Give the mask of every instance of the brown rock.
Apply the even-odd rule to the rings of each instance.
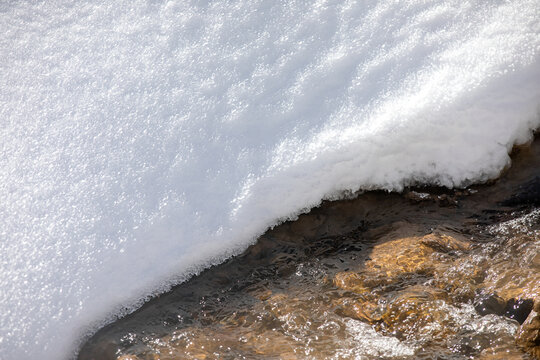
[[[434,274],[434,285],[441,289],[445,290],[452,298],[455,303],[466,302],[475,299],[478,290],[483,289],[483,283],[485,276],[485,268],[487,265],[483,263],[472,263],[468,257],[461,257],[448,264],[437,264]]]
[[[119,357],[118,356],[117,360],[141,360],[135,355],[123,355]]]
[[[336,307],[336,312],[340,315],[349,317],[366,322],[372,324],[377,322],[381,320],[382,316],[380,310],[376,304],[370,302],[346,298],[340,298],[334,303]]]
[[[484,350],[483,350],[477,360],[523,360],[524,356],[523,352],[517,348],[514,349],[510,348],[501,348],[496,347]]]
[[[469,251],[472,247],[470,243],[464,240],[460,240],[448,235],[442,234],[430,234],[422,237],[422,244],[423,244],[437,251],[441,252],[460,251],[464,252]]]
[[[372,249],[371,256],[371,260],[366,262],[366,271],[378,271],[383,272],[390,279],[405,273],[431,273],[433,266],[430,256],[435,250],[421,243],[421,237],[407,237],[390,241],[377,245]]]
[[[441,305],[447,297],[446,293],[429,287],[419,286],[415,286],[403,291],[394,299],[390,301],[382,318],[388,330],[405,334],[416,336],[421,328],[429,324],[437,324],[438,326],[431,328],[439,328],[450,333],[453,329],[446,327],[444,323],[446,318],[446,313]]]
[[[352,291],[358,294],[370,293],[370,289],[365,285],[364,280],[364,276],[358,273],[349,271],[341,272],[336,274],[333,280],[333,285],[344,290]]]
[[[489,270],[484,287],[495,290],[503,298],[507,300],[514,298],[535,298],[540,296],[540,272],[536,269],[526,266],[522,267],[512,261],[505,261],[497,264],[497,266]]]
[[[271,290],[264,290],[254,295],[259,299],[259,300],[264,301],[270,298],[272,295],[273,294]]]
[[[525,321],[521,326],[517,334],[516,339],[516,343],[521,347],[527,352],[536,358],[540,359],[540,298],[537,298],[533,310]]]

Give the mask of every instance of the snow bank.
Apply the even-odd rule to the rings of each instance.
[[[0,3],[0,354],[5,359],[55,359],[72,357],[83,335],[141,304],[144,299],[245,248],[270,226],[347,190],[378,189],[398,190],[414,182],[458,186],[496,176],[509,161],[507,153],[515,142],[524,142],[539,124],[540,82],[540,3],[536,1],[324,1],[222,0],[39,1],[23,0]]]

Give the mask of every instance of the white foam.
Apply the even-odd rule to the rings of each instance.
[[[395,337],[381,335],[374,330],[372,326],[363,322],[357,320],[349,319],[346,323],[347,332],[352,335],[352,339],[347,342],[345,350],[338,349],[335,359],[351,359],[360,360],[378,358],[387,359],[412,357],[417,349],[418,346],[401,342]]]
[[[0,352],[5,359],[55,359],[74,355],[81,337],[121,313],[135,308],[149,295],[163,290],[205,267],[240,251],[271,225],[348,190],[380,188],[397,190],[417,181],[454,187],[496,176],[509,160],[507,153],[514,143],[526,141],[539,124],[540,76],[539,1],[453,1],[439,2],[347,1],[133,1],[68,1],[40,2],[23,0],[0,3],[0,259]]]

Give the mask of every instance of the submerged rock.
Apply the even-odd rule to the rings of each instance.
[[[539,359],[540,359],[540,298],[537,298],[535,301],[533,310],[529,314],[525,322],[521,326],[517,335],[516,341],[518,345],[524,348],[526,352],[527,352]]]
[[[540,206],[540,177],[538,176],[523,185],[519,186],[517,192],[507,199],[501,202],[501,205],[506,206]]]
[[[487,294],[489,295],[484,295],[477,298],[474,303],[476,311],[482,316],[490,314],[501,315],[505,313],[507,302],[502,298],[496,294]]]
[[[519,322],[521,325],[525,321],[532,310],[533,309],[534,301],[530,299],[510,299],[507,303],[505,308],[504,315]]]
[[[454,251],[458,251],[465,252],[471,250],[472,244],[468,241],[456,238],[448,235],[442,234],[430,234],[422,237],[422,244],[432,248],[437,251],[446,253]]]

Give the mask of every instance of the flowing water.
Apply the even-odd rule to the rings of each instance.
[[[221,265],[216,266],[148,303],[138,311],[101,330],[82,349],[79,359],[195,359],[477,359],[529,359],[528,355],[515,344],[516,332],[531,310],[533,301],[540,296],[540,206],[540,142],[536,140],[531,147],[517,149],[511,169],[498,180],[488,185],[474,186],[460,190],[433,188],[410,189],[403,193],[367,192],[352,199],[326,203],[293,221],[285,223],[267,232],[245,252]]]
[[[217,353],[231,357],[262,355],[331,357],[429,353],[451,348],[464,354],[485,346],[485,339],[452,332],[439,341],[436,324],[424,318],[428,340],[396,325],[394,305],[430,298],[425,312],[447,316],[447,329],[491,328],[464,305],[500,279],[490,272],[478,285],[462,280],[470,263],[481,268],[496,246],[529,259],[519,242],[481,244],[491,238],[503,239],[506,230],[475,227],[535,214],[518,213],[520,200],[503,207],[493,202],[503,191],[482,190],[485,195],[421,189],[407,195],[369,193],[348,202],[320,204],[368,190],[400,191],[416,184],[458,188],[495,179],[508,164],[511,149],[530,140],[534,130],[540,128],[540,2],[536,0],[428,0],[424,1],[262,0],[0,0],[0,355],[3,359],[72,359],[83,341],[102,327],[194,276],[200,275],[162,299],[181,299],[150,302],[139,314],[149,314],[146,320],[133,321],[133,329],[113,341],[127,354],[178,352],[188,357]],[[398,270],[381,265],[388,250],[408,248],[406,255],[395,253]],[[474,261],[453,269],[456,251],[466,252]],[[450,274],[465,284],[454,291],[443,286]],[[268,229],[315,208],[319,208],[266,234],[254,244]],[[243,256],[209,272],[200,272],[240,254],[253,245]],[[499,323],[502,341],[516,327]],[[418,269],[400,262],[409,256],[426,268]],[[355,308],[374,308],[362,316]],[[513,267],[510,254],[503,265]],[[361,339],[372,338],[364,350]]]

